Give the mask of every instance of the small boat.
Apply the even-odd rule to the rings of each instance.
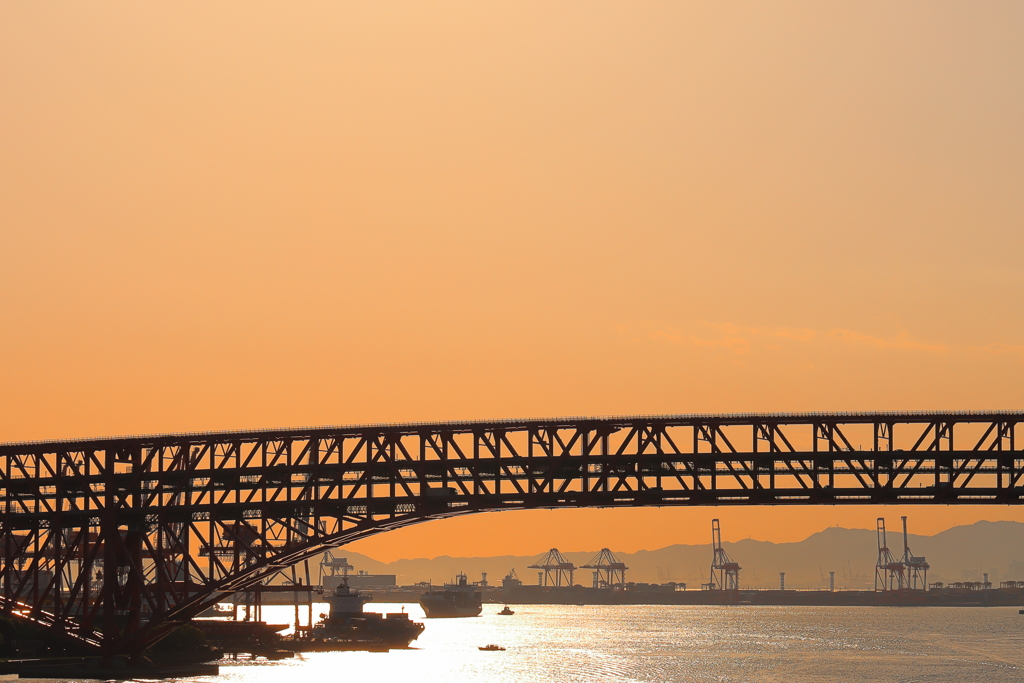
[[[516,613],[507,606],[509,605],[505,605],[503,609],[497,613],[500,615],[513,615]]]
[[[485,646],[478,646],[478,650],[483,651],[504,651],[507,649],[496,644],[489,644]]]

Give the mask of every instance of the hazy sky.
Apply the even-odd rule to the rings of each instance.
[[[0,21],[0,440],[363,422],[556,415],[811,410],[1024,408],[1024,3],[1016,2],[351,2],[1,3]],[[871,527],[877,509],[649,510],[502,514],[428,524],[362,542],[359,549],[384,559],[411,555],[649,547],[707,540],[707,519],[721,515],[726,539],[794,540],[831,523]],[[918,508],[911,513],[921,534],[980,518],[1024,520],[1018,509]]]

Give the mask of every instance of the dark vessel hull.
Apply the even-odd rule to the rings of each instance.
[[[189,624],[204,634],[208,644],[227,653],[248,653],[269,656],[278,650],[281,638],[277,633],[289,627],[285,624],[274,625],[256,621],[242,621],[211,619],[194,619]]]
[[[478,592],[448,591],[426,593],[420,598],[419,603],[428,618],[446,618],[479,616],[482,610],[482,595]]]
[[[382,615],[366,612],[363,616],[331,620],[286,643],[285,647],[293,651],[310,652],[349,650],[383,650],[408,648],[413,641],[417,639],[424,629],[424,625],[410,620],[405,613]]]
[[[482,595],[477,585],[486,587],[486,583],[478,584],[469,583],[466,574],[459,572],[454,583],[446,583],[443,590],[430,590],[419,598],[419,603],[428,618],[446,618],[479,616],[482,610]]]

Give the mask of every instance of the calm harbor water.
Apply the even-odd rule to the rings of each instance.
[[[785,681],[791,683],[826,681],[943,681],[995,683],[1024,680],[1024,617],[1014,608],[773,607],[609,606],[514,606],[515,616],[497,616],[500,605],[486,605],[480,618],[426,620],[427,628],[411,649],[380,653],[348,652],[308,654],[290,661],[222,662],[221,683],[311,683],[323,681],[406,681],[418,683],[628,681]],[[293,613],[291,607],[265,607],[266,621],[289,624]],[[370,603],[368,611],[398,611],[402,605]],[[476,647],[494,642],[508,648],[503,652],[481,652]],[[403,605],[414,619],[423,616],[418,604]],[[196,678],[194,683],[209,683],[212,679]]]

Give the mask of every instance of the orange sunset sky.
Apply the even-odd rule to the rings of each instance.
[[[1024,409],[1024,2],[582,2],[497,0],[490,2],[3,2],[0,18],[0,441],[364,422],[603,414],[842,410]],[[884,513],[893,527],[905,509],[818,508],[574,510],[491,514],[419,525],[348,546],[380,559],[448,554],[538,554],[548,548],[633,550],[709,541],[709,519],[721,516],[725,539],[798,540],[829,525],[869,527]],[[920,507],[910,510],[912,531],[927,534],[980,519],[1024,519],[1024,508]]]

